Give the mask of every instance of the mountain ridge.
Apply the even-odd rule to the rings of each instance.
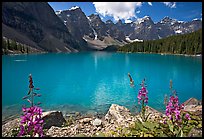
[[[92,14],[87,17],[80,7],[76,6],[66,10],[54,11],[50,5],[46,2],[3,2],[2,9],[2,36],[7,38],[12,39],[20,43],[24,43],[32,47],[43,51],[52,52],[69,52],[88,51],[101,50],[109,46],[115,46],[120,47],[131,42],[137,41],[150,40],[155,40],[178,34],[184,34],[196,31],[202,27],[202,20],[199,19],[187,22],[178,21],[167,16],[162,19],[156,23],[153,22],[150,16],[145,16],[142,18],[138,18],[137,20],[130,23],[124,23],[120,20],[116,23],[114,23],[110,20],[103,22],[98,14]]]

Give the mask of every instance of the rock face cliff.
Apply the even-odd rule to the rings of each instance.
[[[45,51],[54,52],[71,52],[80,50],[84,47],[80,43],[75,40],[66,27],[63,23],[55,13],[51,7],[45,2],[3,2],[2,5],[2,34],[6,37],[31,46]]]

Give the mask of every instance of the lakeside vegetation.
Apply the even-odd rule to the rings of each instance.
[[[23,54],[38,53],[43,53],[43,50],[40,50],[38,49],[25,44],[19,43],[19,42],[12,39],[6,38],[7,37],[2,37],[2,55],[15,54]]]
[[[151,40],[140,42],[135,42],[128,44],[127,44],[122,47],[118,48],[117,52],[118,51],[123,52],[135,52],[154,53],[159,53],[178,54],[184,54],[191,55],[202,54],[202,29],[199,30],[188,34],[178,35],[176,35],[168,37],[163,39],[155,40]]]
[[[30,48],[25,46],[26,45],[24,45],[13,40],[4,38],[2,36],[2,54],[9,54],[9,51],[18,51],[20,53],[29,53],[30,52]]]

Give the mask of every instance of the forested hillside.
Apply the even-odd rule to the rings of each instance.
[[[199,30],[192,33],[181,35],[176,35],[168,37],[163,39],[146,41],[140,42],[135,42],[128,44],[127,44],[122,47],[118,48],[118,51],[129,52],[137,52],[156,53],[162,53],[181,54],[190,54],[188,55],[202,54],[202,29]]]

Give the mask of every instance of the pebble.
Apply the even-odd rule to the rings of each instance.
[[[95,132],[101,132],[105,134],[107,134],[111,131],[113,131],[118,132],[117,128],[120,127],[127,127],[137,119],[135,118],[139,115],[131,116],[129,112],[125,107],[123,108],[123,106],[113,105],[115,106],[111,108],[116,108],[114,109],[109,109],[108,113],[106,115],[106,120],[104,115],[103,118],[100,119],[93,116],[91,117],[82,118],[81,114],[80,117],[80,118],[75,120],[74,124],[70,125],[66,127],[61,127],[51,126],[46,133],[46,136],[49,137],[73,137],[77,135],[78,134],[84,134],[84,135],[89,137],[98,134]],[[9,126],[16,125],[14,124],[20,121],[14,121],[9,123],[5,126],[4,124],[2,127],[2,136],[11,136]],[[153,112],[152,117],[150,116],[152,119],[152,121],[154,117],[158,117],[162,115],[163,117],[163,114]],[[116,116],[111,115],[111,113],[115,115]],[[123,114],[123,109],[124,109],[124,113]],[[79,114],[74,113],[77,115]],[[202,135],[202,130],[201,133]]]

